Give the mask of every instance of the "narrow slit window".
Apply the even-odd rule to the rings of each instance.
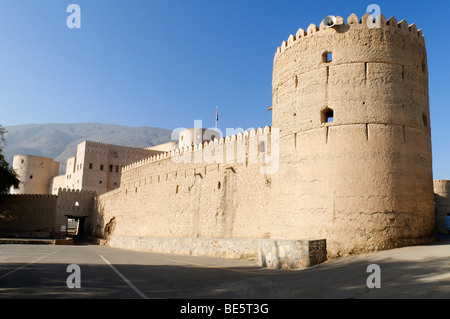
[[[428,127],[428,118],[424,113],[422,116],[424,126],[427,127]]]

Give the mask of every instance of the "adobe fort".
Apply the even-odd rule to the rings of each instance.
[[[58,236],[62,216],[80,216],[87,235],[105,240],[110,246],[149,251],[234,258],[257,258],[263,266],[291,268],[313,265],[329,258],[432,242],[435,234],[435,187],[440,199],[439,217],[445,211],[450,187],[446,181],[433,182],[427,59],[424,36],[413,24],[380,15],[373,21],[368,13],[360,19],[352,13],[346,20],[337,16],[333,25],[310,25],[306,30],[300,29],[278,48],[274,56],[273,80],[272,126],[224,137],[215,136],[197,128],[184,131],[177,141],[147,149],[114,146],[86,141],[78,146],[77,156],[68,160],[66,175],[56,177],[59,164],[50,159],[18,156],[13,165],[22,178],[21,194],[37,193],[55,197],[73,195],[72,202],[89,192],[91,200],[83,211],[80,202],[55,205],[53,222],[41,227]],[[4,207],[21,195],[11,195],[3,202]],[[29,216],[38,213],[17,209],[16,214]],[[0,231],[13,229],[3,220]]]

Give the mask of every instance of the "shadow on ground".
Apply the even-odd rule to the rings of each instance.
[[[391,257],[385,257],[375,254],[345,259],[320,265],[303,270],[288,271],[282,270],[271,270],[255,267],[238,267],[228,268],[202,267],[194,264],[166,265],[133,265],[122,264],[113,266],[140,291],[150,299],[270,299],[321,299],[378,298],[382,299],[403,298],[450,298],[450,240],[450,236],[442,238],[430,247],[443,246],[448,249],[448,255],[439,258],[433,257],[410,261],[404,261]],[[107,264],[80,264],[81,274],[81,288],[68,289],[66,282],[71,273],[67,272],[67,264],[57,264],[36,263],[27,265],[3,263],[0,266],[0,298],[82,299],[137,299],[142,298]],[[378,289],[369,289],[366,284],[368,276],[367,268],[370,263],[376,263],[380,266],[382,287]]]

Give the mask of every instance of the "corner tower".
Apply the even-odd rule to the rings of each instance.
[[[52,178],[58,175],[59,171],[59,163],[50,158],[38,156],[24,155],[14,155],[12,167],[17,174],[20,181],[19,189],[10,188],[10,194],[51,194],[50,187]]]
[[[423,34],[415,25],[379,15],[374,22],[368,13],[360,19],[353,14],[346,20],[338,16],[335,26],[326,28],[322,22],[319,28],[312,24],[306,30],[300,29],[279,47],[274,57],[273,80],[273,127],[280,129],[280,167],[277,175],[273,177],[273,207],[271,215],[271,238],[296,238],[315,237],[326,238],[329,254],[335,256],[385,249],[428,241],[434,234],[434,210],[427,58]]]

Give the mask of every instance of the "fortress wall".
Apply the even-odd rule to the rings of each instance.
[[[11,237],[46,237],[44,238],[60,237],[61,225],[67,225],[67,216],[83,216],[88,217],[88,227],[93,228],[89,222],[93,217],[95,192],[86,191],[59,189],[57,195],[6,195],[0,198],[0,236]]]
[[[434,226],[433,191],[426,54],[423,36],[414,25],[410,25],[380,16],[380,28],[367,28],[367,15],[360,21],[352,14],[346,24],[338,16],[338,25],[328,29],[311,25],[306,31],[300,30],[285,42],[275,55],[273,82],[273,128],[280,128],[280,169],[272,180],[270,220],[272,238],[304,238],[312,235],[327,239],[327,247],[331,256],[378,250],[427,241],[432,237]],[[332,53],[332,60],[326,60],[326,52]],[[328,121],[325,116],[333,111]]]
[[[450,180],[435,180],[434,183],[435,200],[436,214],[436,232],[443,234],[447,234],[447,231],[444,226],[444,221],[447,213],[450,213]]]
[[[51,195],[5,195],[0,198],[0,236],[27,237],[31,236],[46,237],[59,230],[54,227],[57,214],[57,196]]]
[[[114,235],[119,236],[158,237],[183,238],[259,238],[266,236],[268,227],[267,212],[271,181],[270,176],[261,172],[261,163],[259,159],[258,143],[268,141],[266,151],[270,155],[270,134],[268,128],[233,136],[183,149],[179,153],[163,154],[125,167],[122,173],[122,183],[119,189],[99,196],[97,204],[99,229],[103,229],[114,216],[116,224]]]

